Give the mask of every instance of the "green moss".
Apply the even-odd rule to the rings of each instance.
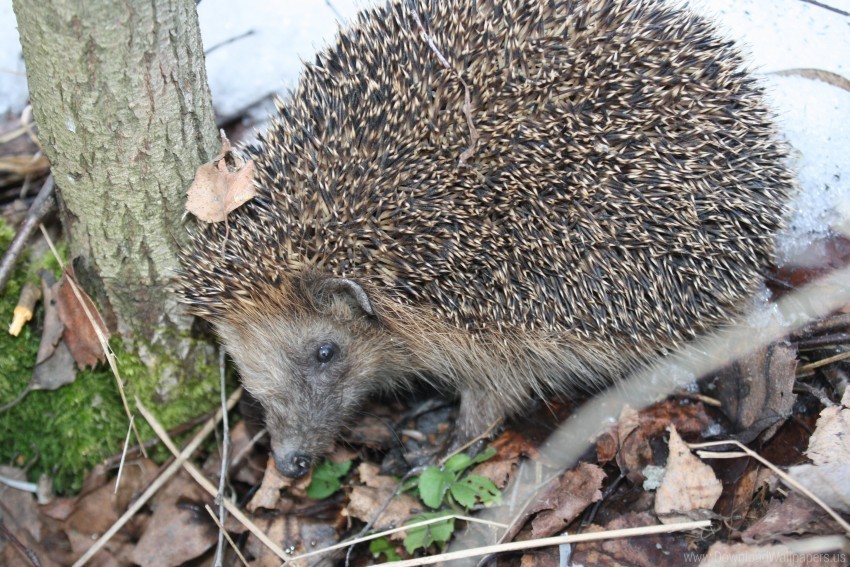
[[[43,472],[53,477],[55,490],[60,493],[73,493],[79,490],[86,472],[103,459],[120,452],[127,431],[128,423],[115,380],[107,365],[100,365],[96,368],[80,371],[75,382],[53,391],[36,391],[29,394],[20,404],[0,414],[0,463],[20,466],[35,460],[28,477],[34,481]],[[120,339],[111,340],[132,412],[137,413],[136,422],[143,439],[153,437],[153,433],[135,409],[135,395],[151,410],[167,429],[219,407],[218,365],[208,345],[186,337],[184,351],[196,354],[179,357],[168,355],[162,348],[137,346],[144,349],[146,363],[138,356],[125,350]],[[0,405],[7,403],[26,388],[32,375],[40,338],[40,329],[32,321],[17,338],[0,331]],[[8,325],[22,287],[27,280],[37,281],[36,271],[42,267],[58,272],[56,260],[40,258],[16,269],[11,280],[0,293],[0,324]],[[0,219],[0,250],[6,249],[11,241],[12,233]],[[163,460],[167,454],[161,450],[155,453]],[[35,320],[44,316],[38,309]]]

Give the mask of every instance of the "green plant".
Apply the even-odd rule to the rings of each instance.
[[[395,551],[395,547],[391,544],[387,538],[382,537],[372,540],[370,543],[369,549],[375,559],[379,559],[380,555],[383,554],[387,562],[392,561],[397,561],[403,558]]]
[[[476,474],[466,474],[468,469],[491,458],[497,451],[491,447],[475,457],[459,454],[452,457],[441,467],[431,466],[405,485],[404,490],[416,488],[420,499],[424,504],[437,511],[422,514],[413,521],[419,521],[447,516],[455,512],[466,512],[478,503],[486,506],[501,503],[501,492],[490,479]],[[409,530],[404,542],[406,550],[410,553],[437,543],[442,546],[451,538],[454,530],[454,518],[447,518],[443,521]]]
[[[307,489],[307,496],[311,498],[321,500],[330,496],[340,489],[341,485],[340,479],[348,473],[352,464],[350,460],[339,463],[334,463],[325,459],[314,469],[311,483]]]

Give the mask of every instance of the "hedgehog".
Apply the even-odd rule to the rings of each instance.
[[[298,85],[278,106],[270,127],[242,151],[255,162],[256,198],[231,214],[227,223],[200,226],[182,256],[181,296],[192,312],[211,321],[245,386],[263,405],[276,466],[284,476],[301,477],[327,452],[368,396],[425,380],[461,397],[454,439],[469,440],[497,420],[525,410],[536,400],[596,387],[651,365],[656,357],[744,315],[763,280],[794,182],[760,87],[746,69],[741,53],[700,17],[659,0],[394,0],[363,12],[303,70]]]

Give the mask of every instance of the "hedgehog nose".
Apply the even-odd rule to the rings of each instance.
[[[283,475],[295,479],[303,477],[309,472],[312,458],[308,454],[298,451],[292,451],[281,457],[276,452],[274,456],[276,468]]]

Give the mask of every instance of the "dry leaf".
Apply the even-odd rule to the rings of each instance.
[[[186,210],[204,222],[222,222],[226,220],[229,213],[256,196],[256,189],[253,184],[254,176],[254,162],[250,160],[244,161],[236,156],[222,130],[222,147],[218,155],[211,161],[198,168],[194,180],[187,193]]]
[[[348,506],[341,513],[366,522],[372,521],[373,517],[392,495],[399,482],[392,477],[379,475],[380,467],[373,464],[363,462],[357,468],[361,482],[365,485],[352,487]],[[400,525],[412,516],[414,510],[422,508],[422,503],[407,494],[401,494],[395,498],[377,520],[374,527],[378,530],[385,529],[392,525]],[[397,539],[404,534],[393,536]]]
[[[722,484],[716,477],[711,468],[692,454],[677,432],[675,426],[671,426],[669,445],[669,453],[666,472],[656,493],[655,511],[663,523],[675,523],[693,519],[684,514],[692,511],[712,509],[722,493]]]
[[[63,339],[80,369],[89,366],[94,366],[99,362],[105,361],[105,353],[89,315],[94,319],[94,323],[100,330],[104,337],[109,338],[109,332],[105,323],[90,297],[85,293],[76,281],[73,271],[69,266],[65,271],[56,288],[56,298],[59,317],[64,325]],[[86,307],[85,310],[72,286],[76,287]]]
[[[532,459],[537,459],[538,451],[523,435],[509,430],[500,435],[490,446],[496,450],[496,455],[484,462],[479,464],[470,472],[487,478],[494,482],[499,489],[504,488],[508,484],[520,458],[526,456]]]
[[[621,470],[633,484],[642,484],[645,479],[643,472],[648,465],[659,465],[653,450],[653,440],[665,434],[668,427],[672,424],[679,431],[689,435],[698,435],[705,431],[712,421],[708,416],[702,403],[683,403],[677,400],[666,400],[646,408],[639,413],[627,406],[621,414],[617,432],[620,446],[616,461]]]
[[[560,482],[544,492],[537,503],[532,507],[532,511],[542,511],[532,521],[532,538],[542,538],[559,533],[592,503],[602,498],[601,487],[606,473],[598,466],[587,463],[580,463],[575,468],[565,473]]]
[[[601,567],[667,567],[693,565],[695,560],[688,558],[688,540],[680,534],[659,534],[629,538],[601,540],[575,544],[570,564]],[[596,525],[589,526],[584,532],[589,533],[610,530],[648,526],[658,523],[650,513],[627,513],[607,523],[604,528]]]
[[[291,494],[301,497],[306,497],[306,489],[309,485],[312,479],[312,475],[308,475],[299,479],[294,479],[281,475],[277,469],[274,462],[273,456],[269,454],[267,463],[261,486],[254,495],[246,507],[249,511],[254,512],[261,508],[272,510],[277,508],[280,497],[280,490],[288,488]]]
[[[744,443],[748,443],[760,436],[764,442],[771,437],[791,414],[796,395],[792,393],[796,368],[796,349],[787,344],[778,343],[767,346],[734,363],[722,371],[716,380],[717,396],[724,412],[736,426],[735,438]]]
[[[32,390],[54,390],[75,380],[76,374],[71,353],[62,338],[66,328],[60,318],[57,297],[58,283],[53,282],[53,276],[47,272],[42,272],[42,281],[45,311],[44,326],[32,378],[28,387]]]
[[[796,466],[789,469],[789,474],[837,510],[850,514],[850,482],[846,482],[850,475],[850,389],[846,389],[841,405],[829,407],[821,411],[814,433],[811,436],[806,454],[814,463]]]
[[[142,566],[163,567],[182,564],[203,554],[216,542],[218,530],[203,506],[207,504],[212,505],[212,499],[185,471],[181,471],[164,486],[152,501],[153,515],[147,527],[132,553],[132,561]]]
[[[841,404],[827,408],[821,411],[815,430],[810,439],[806,454],[815,465],[840,462],[850,463],[850,387],[845,392]]]
[[[741,538],[745,543],[763,543],[773,541],[780,541],[791,535],[808,534],[822,534],[835,533],[840,529],[828,516],[825,511],[808,498],[797,492],[792,492],[783,500],[775,499],[771,502],[766,514],[742,533]]]

